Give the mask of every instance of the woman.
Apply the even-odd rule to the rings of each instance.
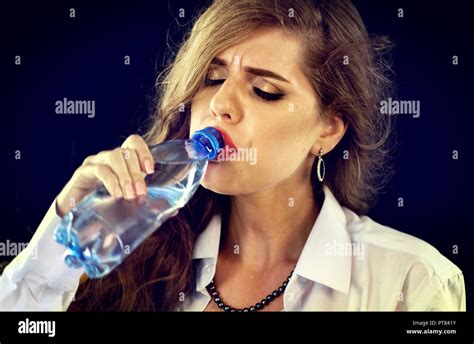
[[[244,1],[216,0],[199,18],[171,64],[160,78],[159,105],[150,128],[143,138],[133,134],[117,149],[87,157],[57,197],[27,248],[7,266],[1,280],[0,302],[2,309],[265,311],[294,310],[465,310],[464,282],[462,272],[434,248],[421,240],[381,225],[364,216],[389,174],[386,169],[391,123],[378,110],[379,101],[385,97],[388,84],[381,52],[384,45],[371,40],[356,9],[349,1],[258,0]],[[258,153],[255,165],[245,161],[211,162],[199,189],[187,206],[152,235],[113,272],[100,280],[81,279],[82,270],[70,270],[62,263],[63,248],[52,240],[52,234],[61,217],[101,182],[114,197],[134,198],[147,192],[142,173],[153,173],[153,160],[147,146],[167,140],[188,138],[194,131],[209,126],[217,127],[226,132],[239,150],[253,150]]]

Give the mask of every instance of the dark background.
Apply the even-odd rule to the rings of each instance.
[[[190,28],[193,11],[209,3],[205,1],[177,1],[167,2],[104,2],[93,4],[81,2],[53,2],[34,4],[19,1],[15,4],[1,5],[1,112],[3,171],[3,222],[0,231],[0,241],[28,242],[54,198],[86,156],[117,146],[129,135],[139,131],[154,105],[154,79],[166,64],[173,48],[179,45],[183,33]],[[472,121],[472,80],[470,50],[472,43],[471,14],[463,1],[450,1],[442,5],[427,1],[374,1],[354,1],[370,32],[389,35],[396,45],[392,54],[398,92],[396,99],[421,101],[421,116],[398,115],[397,122],[398,145],[396,159],[396,174],[391,184],[369,216],[379,222],[426,240],[463,270],[466,282],[468,310],[472,310],[474,275],[471,264],[474,260],[472,226],[470,219],[472,171],[468,172],[472,149],[467,143]],[[85,115],[56,115],[54,102],[65,97],[74,100],[96,100],[96,118],[89,118]],[[21,55],[21,67],[14,64],[14,55]],[[186,18],[178,18],[179,7],[186,10]],[[397,8],[404,8],[404,18],[397,18]],[[76,8],[76,18],[69,18],[70,7]],[[459,151],[459,160],[452,160],[452,150]],[[130,55],[131,65],[124,65],[124,55]],[[452,64],[452,55],[460,57],[458,66]],[[21,150],[21,160],[15,160],[15,150]],[[404,198],[404,207],[398,207],[398,197]],[[458,245],[458,253],[453,255],[453,245]],[[10,260],[14,257],[0,257],[0,261]]]

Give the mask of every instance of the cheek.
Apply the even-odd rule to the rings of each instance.
[[[190,122],[190,132],[193,132],[201,128],[201,123],[205,120],[206,116],[206,109],[209,109],[208,104],[206,108],[206,103],[204,99],[201,97],[196,97],[193,101],[191,105]]]
[[[266,178],[283,179],[292,173],[296,169],[303,159],[303,151],[301,145],[299,145],[295,137],[287,136],[282,136],[278,138],[277,137],[269,144],[265,144],[258,149],[259,155],[259,159],[257,165],[260,175]]]
[[[207,189],[211,190],[220,194],[231,195],[236,195],[243,191],[241,186],[244,185],[244,179],[242,175],[236,176],[235,171],[235,166],[232,166],[227,163],[219,163],[209,162],[207,166],[206,173],[201,181],[201,185]]]
[[[307,157],[308,151],[308,145],[300,131],[295,131],[285,128],[282,130],[266,130],[264,136],[257,137],[253,144],[256,149],[257,161],[255,165],[251,166],[243,164],[242,167],[246,171],[239,175],[246,176],[258,184],[272,184],[283,180],[293,174]]]
[[[278,126],[272,126],[263,131],[265,136],[259,138],[258,146],[260,151],[262,151],[262,157],[267,156],[276,162],[290,162],[295,160],[300,161],[305,158],[312,144],[312,133],[311,126],[314,124],[309,120],[300,121],[290,120],[281,121]]]
[[[190,134],[198,130],[199,126],[199,121],[197,116],[193,115],[193,112],[191,112],[190,125]]]

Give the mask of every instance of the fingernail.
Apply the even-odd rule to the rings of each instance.
[[[146,193],[146,189],[145,184],[141,181],[136,181],[135,184],[136,191],[138,195],[144,195]]]
[[[121,198],[123,196],[121,188],[118,186],[116,186],[115,191],[116,196]]]
[[[148,159],[146,159],[144,163],[145,164],[145,168],[148,174],[153,173],[154,171],[154,167],[152,162]]]
[[[135,196],[133,188],[131,184],[132,183],[126,183],[125,186],[125,193],[127,198],[134,198]]]

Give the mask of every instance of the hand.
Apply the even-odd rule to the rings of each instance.
[[[123,197],[127,199],[132,199],[138,196],[146,194],[146,185],[144,179],[146,175],[154,172],[154,163],[152,155],[145,141],[138,135],[131,135],[124,142],[121,147],[113,150],[99,152],[98,154],[87,157],[76,171],[57,197],[56,209],[59,216],[63,217],[68,212],[88,194],[92,191],[102,182],[112,197]]]

